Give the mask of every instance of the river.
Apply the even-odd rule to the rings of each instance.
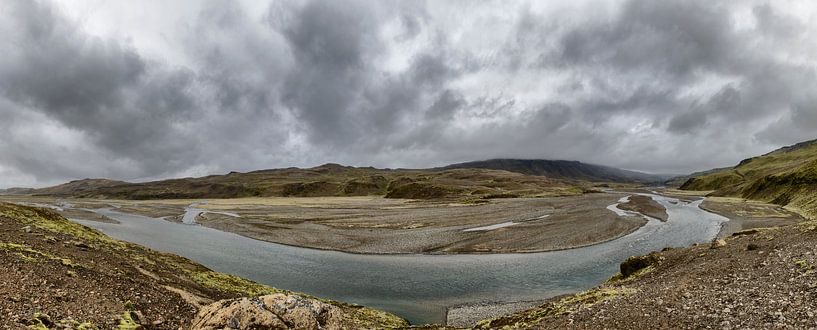
[[[631,255],[641,255],[667,247],[679,247],[709,241],[717,235],[721,223],[729,219],[698,208],[701,201],[687,202],[652,194],[650,196],[667,208],[669,219],[665,222],[652,219],[633,233],[611,241],[586,247],[560,251],[520,254],[421,255],[362,255],[295,247],[265,242],[197,225],[182,224],[136,215],[121,213],[111,209],[101,209],[95,211],[117,220],[120,224],[73,220],[84,225],[98,229],[112,237],[187,257],[216,271],[233,274],[282,289],[303,292],[320,297],[355,303],[388,311],[408,319],[412,324],[443,323],[447,307],[475,302],[539,300],[558,295],[587,289],[597,285],[617,272],[619,263]]]

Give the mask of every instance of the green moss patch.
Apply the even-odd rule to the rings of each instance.
[[[221,291],[238,293],[249,296],[257,296],[283,292],[283,291],[264,285],[260,284],[235,276],[227,274],[210,271],[205,271],[194,273],[190,276],[195,282],[209,288]]]
[[[11,243],[4,243],[0,242],[0,250],[10,251],[12,252],[26,262],[56,261],[65,266],[73,268],[81,267],[81,265],[75,263],[70,259],[57,256],[34,249],[26,245]]]
[[[0,203],[0,216],[14,220],[24,225],[30,225],[36,228],[54,233],[66,234],[76,238],[116,248],[123,248],[127,245],[123,242],[112,239],[98,231],[72,222],[64,218],[54,211],[47,209],[7,203]]]

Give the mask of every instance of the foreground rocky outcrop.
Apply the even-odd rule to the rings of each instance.
[[[312,299],[307,299],[301,296],[284,294],[274,294],[263,296],[219,301],[202,308],[192,322],[193,328],[206,330],[213,329],[334,329],[354,328],[355,324],[349,320],[344,311],[336,306]]]

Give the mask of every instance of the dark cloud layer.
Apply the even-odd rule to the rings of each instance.
[[[759,1],[624,1],[551,6],[530,2],[271,1],[267,3],[227,1],[176,3],[173,11],[158,4],[123,2],[91,9],[80,1],[66,3],[12,0],[0,3],[0,52],[0,130],[0,186],[49,184],[75,178],[100,177],[135,180],[286,166],[309,166],[327,162],[394,167],[421,167],[496,157],[571,159],[654,172],[685,172],[732,164],[744,157],[817,136],[816,28],[807,18],[817,13],[809,1],[776,4]]]

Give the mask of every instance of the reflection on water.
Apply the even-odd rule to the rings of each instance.
[[[276,287],[387,310],[408,319],[415,324],[444,322],[446,307],[481,301],[508,301],[535,300],[590,288],[604,281],[618,270],[618,264],[629,256],[644,254],[667,247],[685,246],[711,240],[717,233],[725,218],[702,210],[698,206],[701,201],[686,203],[656,195],[649,195],[667,208],[668,222],[653,220],[629,235],[606,243],[570,250],[523,254],[450,255],[361,255],[294,247],[264,242],[200,226],[191,226],[103,209],[97,212],[122,222],[118,224],[74,220],[100,230],[113,237],[190,258],[217,271],[234,274]]]

